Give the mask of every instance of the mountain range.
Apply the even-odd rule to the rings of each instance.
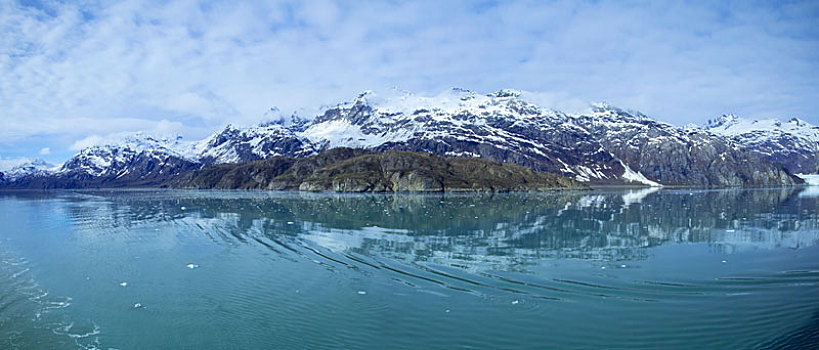
[[[229,126],[202,140],[187,142],[179,138],[159,138],[139,133],[116,143],[85,148],[62,165],[51,169],[32,167],[30,172],[22,171],[0,173],[0,183],[9,188],[132,187],[160,186],[185,174],[214,165],[258,161],[274,157],[305,158],[337,147],[360,148],[376,151],[392,150],[431,153],[439,156],[478,157],[568,177],[589,184],[677,185],[703,187],[745,186],[750,187],[793,185],[804,182],[796,174],[816,174],[819,170],[819,128],[796,118],[784,123],[775,120],[751,121],[728,115],[709,121],[707,125],[680,127],[655,120],[638,112],[625,110],[604,104],[596,104],[588,113],[572,114],[543,108],[531,102],[528,94],[513,90],[503,90],[485,95],[461,89],[454,89],[430,98],[401,92],[384,96],[368,91],[347,102],[328,108],[311,120],[294,116],[244,128]]]

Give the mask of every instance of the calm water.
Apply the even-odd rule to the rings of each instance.
[[[819,198],[814,190],[699,191],[647,189],[552,193],[543,195],[421,196],[360,196],[254,192],[157,191],[0,193],[0,349],[417,349],[686,348],[696,349],[811,348],[819,342]]]

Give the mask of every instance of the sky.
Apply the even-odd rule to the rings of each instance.
[[[0,0],[0,167],[21,157],[39,157],[59,164],[79,148],[114,135],[139,131],[163,135],[178,134],[189,140],[200,139],[228,124],[251,125],[270,117],[270,108],[310,117],[323,107],[350,100],[365,90],[399,89],[431,96],[454,86],[484,93],[511,88],[537,93],[546,108],[570,110],[595,101],[635,110],[676,125],[698,124],[727,113],[755,119],[799,117],[817,126],[819,120],[819,1],[518,1],[240,1],[32,1]]]

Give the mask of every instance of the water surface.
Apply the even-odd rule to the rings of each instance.
[[[262,349],[381,349],[714,348],[807,348],[819,342],[819,199],[816,192],[798,189],[696,191],[647,189],[564,192],[533,195],[340,195],[263,192],[176,191],[0,192],[0,349]]]

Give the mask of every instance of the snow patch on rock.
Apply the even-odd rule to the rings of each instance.
[[[636,182],[644,184],[653,187],[661,187],[662,185],[654,181],[652,181],[647,178],[639,172],[636,172],[629,167],[624,162],[620,161],[620,164],[624,167],[625,171],[621,177],[625,180],[629,182]]]
[[[819,186],[819,174],[794,174],[798,177],[805,181],[805,184],[809,186]]]

